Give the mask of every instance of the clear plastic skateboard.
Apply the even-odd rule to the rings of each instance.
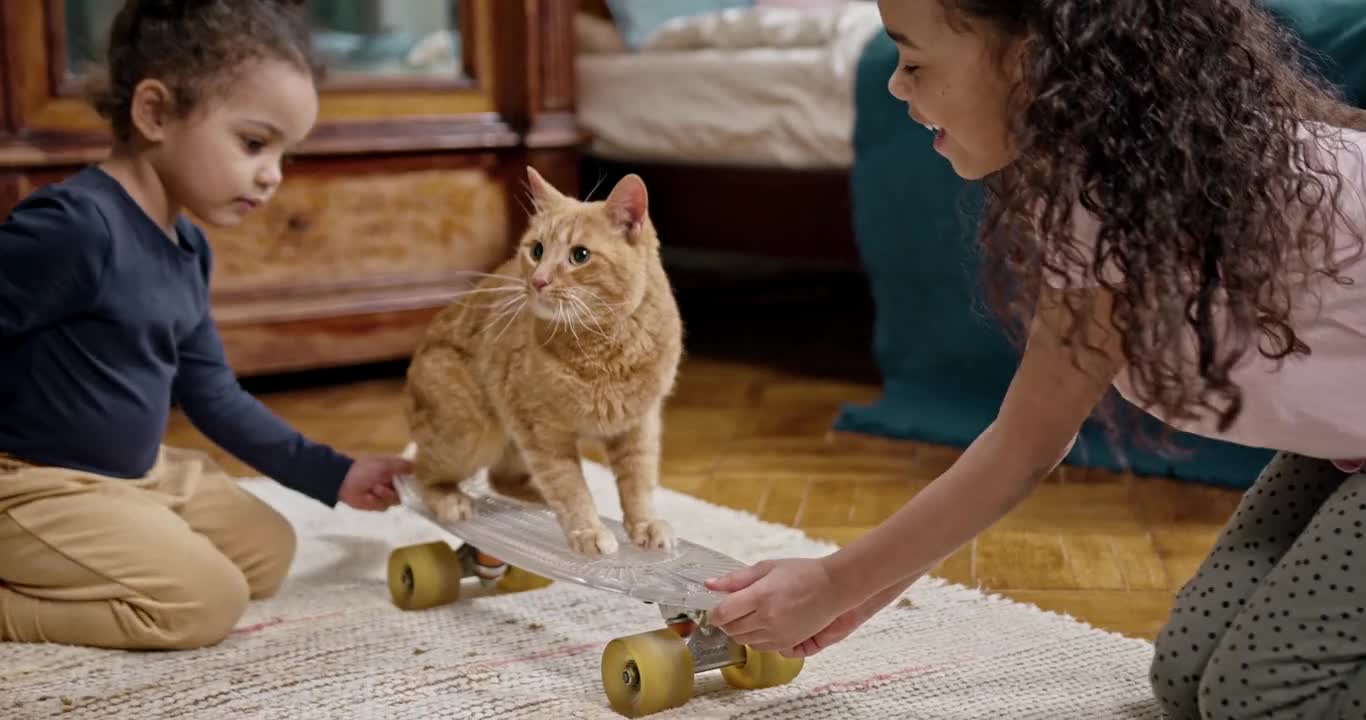
[[[601,658],[602,685],[611,707],[622,716],[639,717],[683,705],[692,697],[695,674],[718,669],[731,687],[757,689],[787,684],[800,673],[804,661],[741,646],[706,622],[706,616],[726,595],[705,588],[705,580],[745,566],[734,558],[679,538],[672,550],[645,550],[633,544],[620,522],[602,517],[603,524],[616,535],[620,548],[611,555],[589,556],[572,551],[556,518],[547,507],[495,493],[482,476],[466,481],[461,489],[474,499],[473,517],[453,524],[437,520],[405,477],[395,484],[404,506],[463,541],[457,549],[442,541],[398,548],[390,554],[387,579],[394,604],[406,610],[425,609],[457,601],[465,578],[477,578],[480,584],[506,592],[520,592],[544,587],[559,579],[658,605],[666,627],[609,641]]]

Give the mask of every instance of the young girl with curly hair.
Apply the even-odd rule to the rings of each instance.
[[[209,307],[212,249],[185,211],[216,227],[236,226],[280,187],[282,155],[311,130],[318,106],[307,26],[294,2],[279,0],[130,0],[114,20],[108,50],[108,81],[94,104],[110,122],[115,142],[107,159],[24,198],[0,227],[0,593],[0,640],[141,649],[189,648],[217,643],[236,625],[248,601],[275,593],[294,559],[295,535],[286,519],[241,487],[205,454],[160,445],[173,400],[209,439],[256,469],[325,504],[379,510],[396,503],[392,478],[411,469],[398,457],[350,458],[300,435],[243,390],[228,365]]]
[[[825,558],[769,560],[711,582],[732,593],[710,619],[740,642],[801,657],[838,642],[946,557],[1017,505],[1064,458],[1081,425],[1112,385],[1128,400],[1178,429],[1279,451],[1245,496],[1205,563],[1183,589],[1157,642],[1150,676],[1156,694],[1170,718],[1264,717],[1275,709],[1306,717],[1336,717],[1366,700],[1366,478],[1361,461],[1366,449],[1366,114],[1348,106],[1302,62],[1291,34],[1251,0],[879,0],[883,21],[901,56],[888,86],[961,177],[983,181],[988,200],[980,238],[994,304],[1027,335],[1022,359],[995,420],[947,471],[876,529]]]

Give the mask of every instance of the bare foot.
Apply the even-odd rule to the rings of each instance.
[[[632,541],[637,545],[645,549],[672,550],[675,544],[675,537],[670,524],[666,520],[655,518],[641,521],[626,520],[625,526]]]

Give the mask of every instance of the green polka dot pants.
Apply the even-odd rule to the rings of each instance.
[[[1172,614],[1157,638],[1151,673],[1153,690],[1170,720],[1253,718],[1366,719],[1366,550],[1366,474],[1347,475],[1325,461],[1280,452],[1246,494],[1198,572],[1177,594]]]

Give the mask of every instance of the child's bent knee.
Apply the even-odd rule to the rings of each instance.
[[[224,559],[223,563],[215,563],[210,567],[188,568],[176,577],[177,587],[170,589],[161,597],[155,596],[127,603],[139,605],[132,613],[143,621],[130,628],[132,644],[142,649],[185,650],[215,645],[227,637],[240,620],[247,606],[250,592],[246,579],[238,569]]]
[[[1199,713],[1199,685],[1206,668],[1209,654],[1191,647],[1188,634],[1179,631],[1174,617],[1161,631],[1155,641],[1153,656],[1150,667],[1150,679],[1152,691],[1162,707],[1165,716],[1177,720],[1202,717]]]
[[[250,599],[260,599],[270,597],[276,593],[290,570],[297,550],[297,537],[292,525],[282,516],[272,510],[253,529],[253,536],[260,549],[255,554],[257,561],[254,566],[242,568],[248,584]]]

